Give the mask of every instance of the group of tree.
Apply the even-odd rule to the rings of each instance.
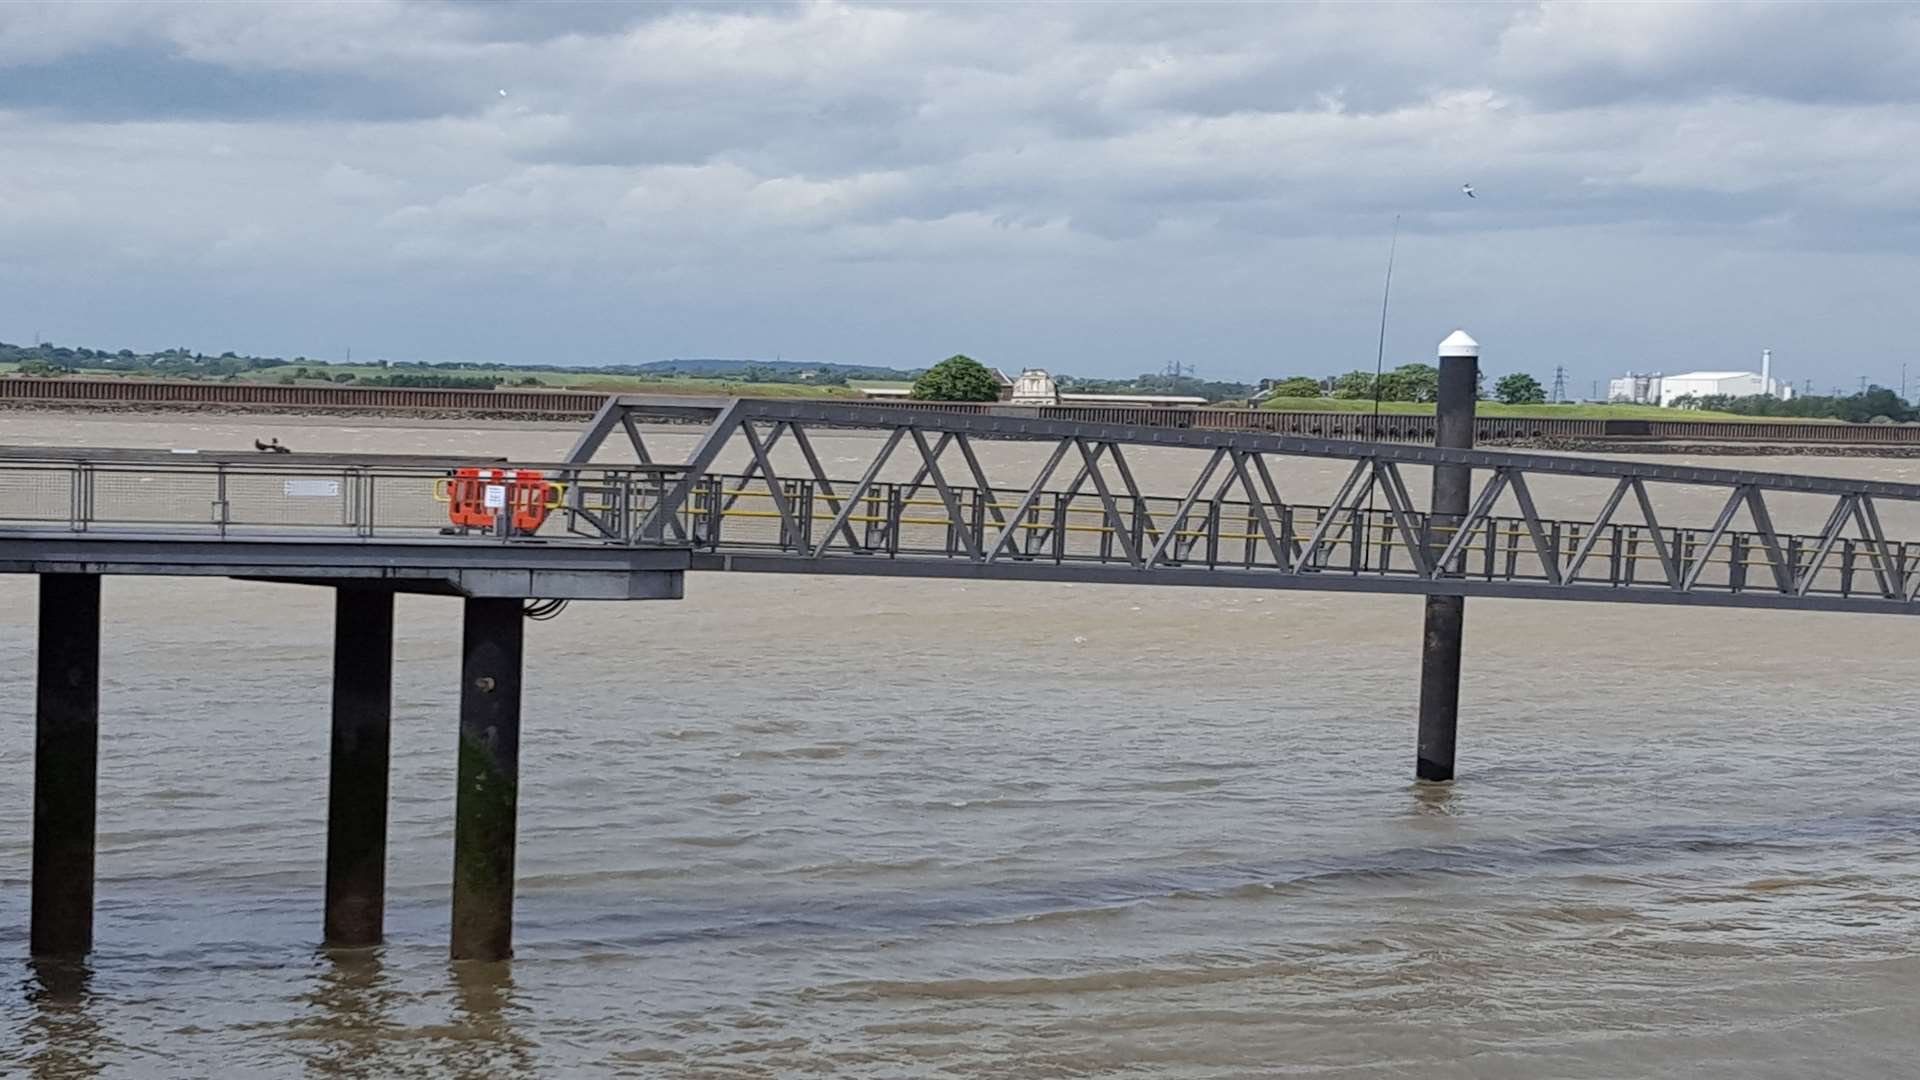
[[[1538,380],[1526,373],[1512,373],[1504,376],[1495,383],[1493,396],[1495,400],[1508,405],[1545,403],[1547,399],[1546,390]]]
[[[1892,390],[1875,385],[1862,392],[1846,396],[1803,395],[1784,400],[1764,395],[1734,397],[1725,395],[1689,395],[1672,400],[1668,407],[1690,410],[1717,411],[1749,416],[1835,419],[1858,423],[1885,422],[1911,422],[1920,419],[1920,411]]]
[[[219,377],[286,365],[290,362],[279,358],[242,356],[230,351],[213,357],[181,347],[139,354],[129,349],[110,351],[45,342],[34,345],[17,345],[0,342],[0,363],[11,363],[23,374],[56,375],[84,371],[200,378]]]
[[[1000,381],[981,363],[963,354],[956,354],[934,365],[916,379],[912,385],[911,396],[917,400],[956,402],[985,402],[997,400],[1000,392]]]
[[[1212,403],[1246,399],[1255,388],[1243,382],[1203,379],[1187,374],[1144,373],[1129,379],[1099,379],[1057,374],[1054,379],[1061,390],[1080,393],[1157,395],[1198,397]]]
[[[1304,376],[1293,376],[1273,381],[1269,389],[1269,399],[1292,399],[1328,397],[1345,400],[1375,400],[1395,402],[1434,402],[1438,396],[1439,369],[1430,364],[1410,363],[1379,374],[1362,370],[1356,370],[1325,380]],[[1522,372],[1505,376],[1495,383],[1493,399],[1510,404],[1544,403],[1546,394],[1536,379]]]
[[[362,375],[351,371],[329,372],[324,369],[313,370],[299,367],[279,376],[276,381],[283,385],[293,385],[303,381],[319,381],[342,385],[381,387],[489,390],[497,388],[503,380],[496,376],[470,376],[433,372],[398,372],[380,375]],[[516,385],[544,385],[539,379],[523,378]],[[237,377],[227,376],[229,380]]]
[[[1187,374],[1144,373],[1129,379],[1103,379],[1056,375],[1055,382],[1059,390],[1093,394],[1129,394],[1195,397],[1213,403],[1246,399],[1254,387],[1240,382],[1205,380]],[[918,400],[989,401],[998,399],[1001,388],[1000,380],[984,365],[964,355],[955,355],[933,366],[915,379],[912,394]]]
[[[608,365],[578,370],[599,374],[691,378],[713,378],[753,382],[804,383],[843,385],[850,379],[903,381],[913,379],[925,371],[924,367],[905,368],[831,362],[820,363],[780,360],[739,360],[708,358],[690,358],[634,364]]]
[[[1414,363],[1402,365],[1377,375],[1373,372],[1356,370],[1324,380],[1303,376],[1292,376],[1274,381],[1269,388],[1269,398],[1311,398],[1328,397],[1344,400],[1375,400],[1401,402],[1433,402],[1438,396],[1438,370],[1433,365]]]

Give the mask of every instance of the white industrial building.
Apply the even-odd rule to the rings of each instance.
[[[1669,406],[1677,400],[1688,397],[1726,396],[1731,397],[1772,396],[1784,400],[1793,397],[1792,385],[1777,382],[1771,375],[1771,350],[1763,350],[1762,369],[1759,373],[1743,371],[1698,371],[1672,375],[1627,372],[1624,378],[1610,380],[1608,400],[1616,402]]]
[[[1610,380],[1607,400],[1616,403],[1647,404],[1659,404],[1663,377],[1662,373],[1635,373],[1629,370],[1623,378]]]

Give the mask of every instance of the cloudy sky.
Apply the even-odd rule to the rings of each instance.
[[[1422,359],[1455,324],[1482,339],[1488,371],[1568,369],[1576,392],[1617,369],[1752,367],[1770,345],[1785,377],[1852,386],[1859,374],[1896,385],[1910,346],[1920,266],[1920,7],[1901,5],[718,4],[693,6],[366,4],[3,4],[0,14],[0,339],[331,357],[607,363],[691,355],[921,365],[959,350],[1003,366],[1128,375],[1178,359],[1217,379],[1371,368],[1389,233],[1401,216],[1388,362]]]

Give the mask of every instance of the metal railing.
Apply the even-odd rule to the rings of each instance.
[[[1796,533],[1767,535],[1751,529],[1647,526],[1507,515],[1477,515],[1464,529],[1417,512],[1401,516],[1392,509],[1277,502],[1115,495],[1110,506],[1093,494],[1050,490],[1031,500],[1020,489],[948,487],[951,504],[926,481],[874,483],[853,498],[854,482],[781,479],[770,486],[761,475],[703,474],[664,530],[699,553],[823,557],[1138,568],[1152,581],[1206,584],[1194,575],[1223,571],[1422,581],[1440,578],[1560,587],[1673,591],[1676,579],[1688,595],[1777,593],[1780,574],[1793,583],[1792,596],[1809,600],[1885,600],[1892,594],[1888,582],[1920,575],[1920,542],[1896,542],[1884,550],[1868,540]],[[640,529],[662,494],[656,486],[627,508],[628,531]],[[614,505],[595,494],[593,533],[611,538]]]
[[[562,505],[572,484],[588,485],[607,498],[636,505],[678,479],[678,469],[658,466],[598,467],[535,466],[497,471],[539,477],[548,492],[548,513],[532,528],[516,527],[510,513],[493,513],[491,525],[461,527],[450,517],[451,486],[461,465],[401,465],[341,462],[261,455],[250,460],[165,459],[159,456],[58,457],[56,452],[40,459],[14,454],[0,460],[0,539],[6,534],[114,534],[186,539],[280,539],[409,542],[450,539],[469,542],[637,545],[640,539],[632,533],[591,534],[569,527],[575,515]],[[499,486],[503,510],[516,479],[503,479]]]

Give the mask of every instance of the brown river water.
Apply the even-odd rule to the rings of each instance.
[[[0,1075],[36,1077],[555,1076],[708,1077],[1894,1077],[1920,1069],[1920,693],[1913,676],[1920,624],[1901,617],[1478,600],[1469,603],[1458,783],[1411,784],[1421,607],[1418,599],[1302,592],[713,574],[689,575],[685,601],[576,605],[528,630],[515,960],[455,965],[446,961],[459,631],[457,600],[402,597],[398,617],[387,946],[337,958],[320,952],[331,599],[324,590],[210,580],[114,578],[105,585],[97,952],[83,971],[37,971],[25,960],[31,815],[33,580],[0,578],[0,701]],[[236,448],[273,434],[297,449],[560,456],[575,434],[565,427],[238,417],[106,417],[0,414],[0,443]],[[1743,457],[1699,463],[1920,481],[1920,461]],[[1134,461],[1144,489],[1178,495],[1187,480],[1163,452]],[[820,439],[830,470],[859,472],[860,435]],[[1720,497],[1684,493],[1668,519],[1709,525]],[[1031,446],[985,448],[990,466],[1038,462]],[[1785,528],[1818,527],[1812,506],[1775,509]],[[684,430],[655,437],[666,455],[691,444]],[[1889,512],[1888,531],[1911,537],[1916,521]]]

